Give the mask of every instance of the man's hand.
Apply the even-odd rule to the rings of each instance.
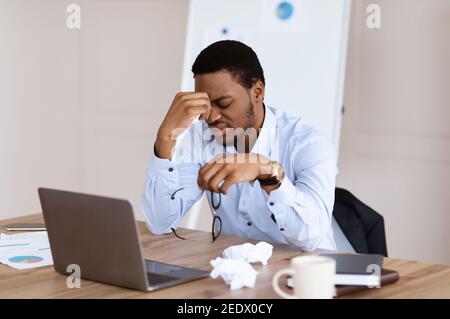
[[[267,170],[271,168],[271,163],[269,159],[259,154],[248,154],[243,153],[239,154],[222,154],[217,156],[206,164],[200,169],[197,182],[200,188],[214,192],[219,193],[227,194],[228,190],[231,186],[240,182],[253,182],[262,175],[267,174]],[[268,187],[263,187],[269,194],[272,189],[278,188],[277,186],[272,186]]]
[[[155,146],[156,155],[161,158],[170,159],[172,158],[172,154],[176,141],[174,133],[181,134],[184,129],[188,128],[196,116],[200,115],[199,120],[208,119],[212,107],[210,101],[209,97],[206,93],[198,92],[180,92],[175,96],[173,101],[158,131]]]

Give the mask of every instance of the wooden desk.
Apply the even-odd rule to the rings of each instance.
[[[0,298],[274,298],[278,297],[273,290],[271,284],[273,274],[279,269],[287,267],[291,258],[305,253],[282,244],[275,244],[273,255],[266,266],[258,265],[254,267],[259,271],[255,289],[247,288],[231,291],[222,279],[215,279],[207,278],[149,293],[126,289],[81,279],[81,289],[68,289],[66,285],[66,276],[55,272],[52,266],[44,267],[30,270],[16,270],[0,263]],[[222,235],[213,245],[210,233],[183,229],[179,229],[179,234],[188,239],[184,241],[176,238],[172,234],[160,236],[154,236],[150,234],[143,223],[139,224],[145,258],[176,264],[210,270],[210,260],[220,255],[226,247],[243,243],[257,241]],[[386,258],[384,267],[399,271],[401,277],[398,283],[379,289],[372,289],[347,296],[347,298],[450,298],[450,266],[440,265],[420,262]],[[18,218],[0,221],[0,226],[13,222],[42,222],[42,215],[32,215]]]

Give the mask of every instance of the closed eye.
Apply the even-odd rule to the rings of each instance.
[[[211,104],[223,109],[231,105],[234,99],[229,95],[225,95],[215,99],[211,100]]]
[[[224,109],[222,108],[226,108],[232,103],[228,103],[228,104],[223,105],[225,104],[216,104],[218,107]]]

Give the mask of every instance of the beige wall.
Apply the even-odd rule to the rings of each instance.
[[[362,200],[382,214],[385,218],[389,252],[391,256],[445,263],[450,264],[450,251],[448,235],[450,219],[450,127],[447,123],[450,119],[450,0],[387,0],[369,1],[355,0],[353,4],[345,96],[346,113],[343,117],[338,181],[338,185],[349,189]],[[366,8],[369,3],[378,3],[382,10],[382,29],[368,29],[365,24]]]
[[[180,90],[187,18],[188,0],[145,0],[98,0],[83,2],[84,19],[82,29],[83,45],[81,49],[82,75],[83,139],[83,191],[129,199],[132,203],[138,218],[143,218],[140,208],[140,200],[143,189],[143,179],[158,128],[175,94]]]
[[[0,0],[0,219],[37,212],[40,208],[36,187],[43,186],[60,188],[126,198],[131,201],[139,219],[143,218],[139,205],[145,171],[157,129],[174,95],[180,89],[188,0],[98,0],[94,1],[44,0]],[[69,3],[81,4],[81,29],[67,29],[66,24],[66,8]]]
[[[145,169],[157,128],[181,82],[181,74],[188,0],[98,0],[94,1],[32,0],[0,0],[0,193],[0,219],[40,210],[35,189],[41,185],[85,191],[131,199],[140,219],[139,201]],[[446,234],[450,222],[448,190],[450,186],[449,104],[449,56],[450,4],[449,0],[391,0],[375,1],[354,0],[345,97],[346,113],[343,119],[338,184],[348,189],[385,216],[390,254],[397,257],[450,263],[450,251]],[[381,30],[369,30],[364,26],[365,6],[370,3],[381,3],[383,24]],[[69,30],[65,27],[66,5],[73,2],[82,4],[82,30]]]
[[[0,219],[38,211],[37,187],[43,185],[67,188],[79,188],[81,184],[81,150],[80,63],[79,59],[80,33],[70,32],[65,28],[65,12],[68,1],[47,1],[44,6],[42,1],[16,1],[0,0]]]

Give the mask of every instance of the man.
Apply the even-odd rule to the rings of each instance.
[[[176,95],[158,131],[154,150],[146,176],[142,205],[148,227],[153,234],[169,233],[180,225],[183,216],[202,195],[206,190],[210,205],[220,220],[222,232],[243,237],[293,244],[306,251],[311,251],[317,248],[336,249],[331,226],[334,199],[335,179],[337,171],[333,146],[314,129],[303,121],[264,104],[265,84],[263,70],[255,52],[243,43],[227,40],[211,44],[198,55],[192,67],[195,83],[195,92],[183,92]],[[215,220],[213,228],[218,228]]]

